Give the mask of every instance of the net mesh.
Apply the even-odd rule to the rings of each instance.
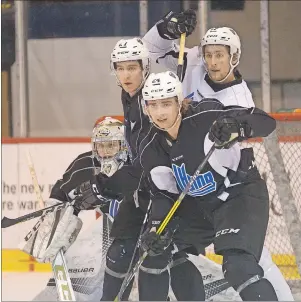
[[[271,253],[274,261],[280,268],[283,274],[287,280],[296,280],[300,279],[296,265],[295,255],[291,243],[290,238],[283,214],[283,212],[273,175],[266,151],[262,142],[254,142],[248,144],[253,146],[257,166],[263,178],[266,180],[268,188],[270,200],[270,217],[265,244]],[[290,136],[282,134],[279,138],[279,144],[285,168],[290,185],[290,188],[294,198],[295,205],[297,209],[299,219],[301,219],[301,136]],[[278,121],[278,131],[285,130],[285,132],[290,132],[296,124],[289,121]],[[301,132],[301,119],[299,124],[300,134]]]

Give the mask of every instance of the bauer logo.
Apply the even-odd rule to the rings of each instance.
[[[110,134],[110,130],[108,128],[102,127],[101,127],[98,132],[98,136],[100,137],[107,136]]]
[[[123,42],[125,43],[120,43],[119,46],[121,48],[126,48],[127,46],[127,42]]]
[[[191,197],[203,196],[211,193],[215,191],[216,191],[216,183],[214,179],[213,175],[211,171],[208,171],[208,172],[198,175],[194,181],[190,189],[189,190],[188,195],[193,196]],[[178,185],[181,190],[183,191],[190,180],[191,176],[188,174],[186,172],[185,164],[183,163],[180,167],[174,164],[172,164],[173,173],[176,179]]]
[[[94,272],[94,268],[92,267],[88,268],[69,268],[68,271],[70,273],[74,273],[72,274],[79,273],[85,273],[89,272],[93,273]]]
[[[154,89],[150,91],[153,93],[161,92],[164,90],[162,89]]]
[[[152,82],[153,85],[160,85],[160,79],[159,78],[155,78]]]

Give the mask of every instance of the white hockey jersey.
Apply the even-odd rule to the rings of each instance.
[[[198,51],[198,46],[191,48],[185,48],[184,59],[184,66],[183,93],[185,97],[198,102],[205,98],[216,98],[226,106],[236,105],[244,107],[255,107],[251,93],[245,81],[241,79],[232,83],[224,85],[219,84],[209,85],[206,79],[206,71],[202,60]],[[164,40],[159,34],[156,25],[146,33],[143,39],[150,53],[151,60],[163,65],[170,70],[176,72],[178,63],[179,45],[171,40]]]

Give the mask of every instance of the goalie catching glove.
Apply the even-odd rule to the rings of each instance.
[[[250,126],[246,123],[242,123],[232,117],[221,117],[214,122],[209,131],[209,139],[214,142],[217,149],[227,149],[233,146],[236,142],[240,142],[249,139],[252,135],[252,130]]]
[[[71,206],[66,207],[68,208],[55,210],[54,212],[42,216],[31,232],[26,236],[23,243],[21,244],[20,249],[34,257],[38,262],[45,263],[51,262],[56,258],[57,253],[62,249],[65,253],[76,239],[81,229],[82,225],[81,219],[74,215],[74,208]]]
[[[113,199],[121,200],[120,196],[113,193],[113,192],[109,191],[104,188],[104,181],[107,176],[102,174],[97,174],[99,175],[93,177],[93,179],[85,182],[79,186],[76,190],[76,195],[75,202],[74,206],[81,210],[86,210],[94,208],[98,206],[103,212],[108,212],[110,201]]]
[[[158,32],[162,38],[170,40],[179,39],[182,33],[186,33],[186,36],[189,36],[194,30],[196,26],[197,22],[196,18],[196,14],[194,10],[190,9],[180,13],[175,13],[171,11],[165,16],[164,16],[162,20],[157,23]]]

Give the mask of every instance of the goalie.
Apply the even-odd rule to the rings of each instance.
[[[79,185],[88,180],[96,174],[102,173],[104,177],[113,175],[128,160],[128,154],[124,139],[124,127],[121,121],[107,116],[105,119],[99,119],[94,126],[91,139],[92,151],[85,152],[81,154],[74,160],[71,163],[63,175],[63,177],[57,181],[53,187],[49,198],[46,202],[46,206],[51,206],[62,202],[66,202],[74,199],[77,195],[76,189]],[[37,230],[29,240],[22,243],[21,249],[32,256],[39,262],[45,263],[53,261],[60,249],[66,252],[76,239],[82,227],[82,221],[78,216],[79,210],[72,206],[68,206],[67,208],[59,209],[40,218],[40,224]],[[111,199],[103,198],[101,204],[101,212],[107,215],[112,221],[117,212],[122,200],[121,196],[115,196]],[[94,210],[95,206],[89,208]]]

